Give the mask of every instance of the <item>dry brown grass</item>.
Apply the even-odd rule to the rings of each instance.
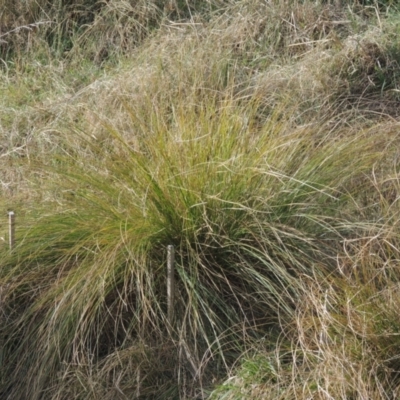
[[[388,18],[375,7],[344,7],[308,1],[270,2],[247,0],[236,2],[174,2],[164,8],[156,2],[107,2],[93,14],[67,14],[47,25],[32,27],[43,19],[34,3],[4,3],[12,13],[2,14],[8,45],[0,74],[0,207],[17,210],[20,249],[14,259],[2,245],[0,284],[13,287],[4,300],[9,323],[0,327],[8,362],[1,364],[1,390],[22,399],[28,386],[37,399],[156,398],[204,398],[231,374],[210,398],[336,399],[395,398],[398,394],[398,237],[399,215],[397,75],[398,48],[396,15]],[[177,332],[166,331],[163,286],[163,245],[177,242],[179,257],[178,310],[182,315]],[[5,218],[0,224],[0,237],[8,238]],[[53,36],[53,42],[45,41],[45,32]],[[79,31],[78,25],[86,18],[87,25]]]

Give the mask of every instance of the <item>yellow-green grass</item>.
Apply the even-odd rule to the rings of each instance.
[[[360,179],[390,154],[390,134],[377,138],[365,131],[343,138],[323,134],[325,129],[293,128],[281,113],[273,114],[254,130],[252,111],[258,107],[252,100],[244,107],[240,101],[208,97],[207,102],[190,105],[171,98],[169,105],[172,112],[152,108],[151,102],[140,110],[126,105],[130,130],[135,133],[135,143],[127,142],[112,125],[104,124],[108,136],[100,141],[82,132],[71,131],[62,146],[63,154],[55,155],[51,164],[31,163],[42,175],[42,187],[53,191],[53,198],[44,202],[17,228],[18,244],[12,253],[2,257],[2,281],[7,289],[8,324],[5,329],[6,344],[3,350],[3,372],[14,395],[41,398],[49,386],[57,392],[47,396],[59,395],[68,365],[86,366],[101,378],[105,370],[111,374],[107,360],[139,345],[150,350],[151,364],[162,364],[166,371],[157,371],[158,379],[162,381],[189,371],[193,381],[223,374],[245,345],[247,337],[257,338],[267,329],[277,332],[296,317],[296,307],[303,294],[302,280],[308,276],[323,280],[325,275],[338,273],[336,261],[345,240],[357,239],[367,229],[378,229],[357,219],[356,197]],[[170,328],[166,315],[166,245],[176,246],[176,323]],[[135,389],[139,372],[145,391],[154,385],[154,370],[141,369],[140,357],[121,384],[128,393]],[[171,365],[161,362],[166,356],[170,358]]]
[[[81,36],[75,36],[70,52],[62,55],[43,42],[30,54],[17,52],[4,63],[1,101],[1,202],[4,213],[13,208],[17,213],[16,248],[10,253],[5,242],[0,243],[1,326],[0,393],[7,398],[57,399],[176,398],[329,398],[395,398],[397,393],[398,181],[398,127],[393,103],[397,95],[395,14],[388,19],[378,8],[334,7],[305,2],[267,4],[253,0],[196,8],[197,3],[176,3],[180,8],[169,15],[180,23],[164,21],[157,31],[154,26],[123,49],[115,48],[115,58],[98,59],[95,51],[103,40],[93,40],[99,27],[119,4],[111,1]],[[167,317],[166,247],[172,243],[176,251],[175,321],[171,324]],[[0,236],[7,240],[6,217],[0,225]],[[123,34],[109,22],[110,36]],[[361,46],[354,49],[348,44],[357,37]],[[188,4],[198,13],[188,17]],[[362,68],[367,59],[375,69]],[[136,26],[127,22],[126,34]]]

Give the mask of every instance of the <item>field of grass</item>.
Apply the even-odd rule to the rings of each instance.
[[[112,0],[105,2],[94,0],[24,1],[0,0],[0,398],[9,400],[186,399],[236,400],[243,399],[397,399],[400,395],[400,13],[395,1],[227,0]],[[167,247],[171,244],[175,250],[174,319],[168,317],[167,280]],[[8,248],[8,210],[16,213],[15,247]]]

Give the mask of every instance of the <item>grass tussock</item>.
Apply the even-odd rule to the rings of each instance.
[[[396,398],[399,392],[398,359],[398,229],[399,223],[398,132],[398,14],[391,4],[288,2],[239,1],[101,2],[5,2],[2,14],[1,48],[0,149],[0,203],[3,211],[17,211],[16,246],[11,252],[7,245],[8,238],[6,218],[0,224],[0,397],[7,399],[142,399],[204,398],[339,399]],[[167,245],[175,247],[175,290],[174,321],[167,318]]]

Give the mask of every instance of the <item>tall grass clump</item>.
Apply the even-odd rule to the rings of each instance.
[[[364,132],[353,137],[333,138],[322,129],[294,128],[281,108],[261,125],[254,118],[257,100],[250,100],[251,108],[229,97],[206,101],[190,104],[171,99],[168,113],[153,107],[152,99],[145,100],[141,109],[124,103],[132,136],[129,141],[108,122],[103,121],[108,135],[101,140],[79,131],[71,132],[63,147],[66,156],[59,155],[47,169],[45,184],[52,197],[30,215],[19,229],[19,244],[12,253],[2,257],[1,282],[6,289],[5,300],[7,323],[2,325],[3,346],[2,392],[14,397],[47,398],[124,398],[135,395],[151,398],[193,396],[200,388],[203,397],[211,381],[221,376],[243,350],[247,340],[254,340],[269,328],[273,342],[283,323],[293,319],[302,294],[301,277],[323,277],[334,270],[338,241],[349,235],[349,228],[344,222],[346,208],[351,207],[350,186],[379,159],[380,153],[375,150],[376,139]],[[176,289],[175,320],[171,325],[166,316],[166,246],[172,244],[176,249]]]
[[[4,218],[0,220],[0,399],[206,399],[270,398],[275,399],[385,399],[398,397],[398,271],[399,250],[398,107],[398,64],[397,15],[377,2],[338,2],[229,0],[191,1],[16,1],[0,0],[1,33],[0,102],[0,205]],[[174,319],[169,318],[167,291],[167,248],[171,244],[175,249],[175,286]],[[8,246],[6,211],[17,212],[17,241],[11,252]]]

